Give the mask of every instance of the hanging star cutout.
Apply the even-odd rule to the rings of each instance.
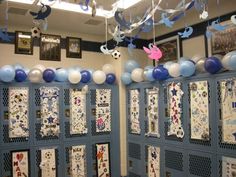
[[[54,118],[50,116],[48,119],[48,123],[53,123]]]
[[[171,90],[173,96],[177,96],[177,90],[174,88],[175,89]]]

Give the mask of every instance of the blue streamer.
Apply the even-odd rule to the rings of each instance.
[[[42,7],[41,8],[38,12],[34,12],[30,11],[30,14],[35,18],[33,19],[40,20],[45,20],[51,13],[51,7],[48,5],[44,5],[46,4],[41,3]],[[46,9],[44,12],[43,9],[45,6],[46,8]]]
[[[127,22],[122,15],[122,11],[118,10],[115,12],[115,13],[114,17],[116,21],[120,26],[121,28],[130,29],[130,23]]]

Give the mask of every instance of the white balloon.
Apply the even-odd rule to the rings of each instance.
[[[201,59],[204,58],[202,55],[198,54],[196,55],[195,55],[190,59],[196,63]]]
[[[93,81],[97,84],[103,84],[104,83],[106,79],[106,75],[103,71],[99,70],[98,70],[94,72],[93,75]]]
[[[105,64],[102,68],[103,72],[106,74],[112,73],[115,74],[114,67],[110,64]]]
[[[143,73],[143,69],[141,68],[138,68],[134,69],[131,73],[131,79],[136,82],[142,82],[144,80]]]
[[[232,69],[229,64],[229,61],[232,55],[236,55],[236,51],[233,51],[228,53],[222,58],[221,62],[224,68],[228,70],[232,70]]]
[[[35,69],[33,68],[38,69],[43,73],[45,69],[46,69],[44,65],[39,64],[37,65],[36,65],[32,68]]]
[[[73,71],[70,71],[68,75],[68,79],[71,84],[75,84],[79,83],[81,79],[81,75],[79,71],[75,70],[71,70]]]
[[[232,15],[231,18],[231,22],[236,25],[236,15]]]
[[[168,73],[169,71],[170,76],[175,77],[179,77],[180,75],[180,65],[177,63],[173,63],[169,68]]]
[[[28,79],[33,83],[40,83],[42,80],[42,74],[41,70],[40,70],[36,68],[32,69],[31,69],[28,74]]]

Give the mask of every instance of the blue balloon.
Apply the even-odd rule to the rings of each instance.
[[[188,61],[189,59],[185,57],[181,57],[180,59],[179,57],[178,63],[180,64],[185,61]]]
[[[52,82],[55,78],[56,77],[55,72],[51,69],[48,69],[44,70],[43,74],[43,78],[45,82]]]
[[[15,76],[15,70],[13,66],[9,65],[6,65],[2,67],[0,71],[0,79],[4,82],[10,82],[14,80]]]
[[[121,80],[123,84],[128,85],[132,83],[131,74],[127,72],[123,73],[121,76]]]
[[[210,57],[206,59],[204,66],[206,71],[212,74],[214,74],[220,71],[222,67],[222,65],[219,59],[215,57]]]
[[[167,69],[162,65],[160,65],[158,66],[153,69],[153,73],[152,74],[154,79],[159,80],[165,80],[169,78],[169,74]]]
[[[114,84],[116,80],[116,76],[112,73],[110,73],[106,75],[106,83],[109,84]]]
[[[155,81],[155,79],[153,77],[153,69],[149,69],[145,71],[144,70],[144,75],[146,79],[147,80],[153,82],[151,81]]]
[[[194,63],[188,60],[184,60],[186,61],[182,61],[180,64],[180,75],[182,75],[184,77],[188,77],[192,76],[195,72],[195,67]]]
[[[66,69],[62,68],[58,69],[57,69],[55,73],[56,75],[55,80],[59,82],[63,82],[67,81],[68,77],[68,73]]]
[[[81,73],[81,82],[84,83],[88,83],[91,79],[91,73],[90,72],[86,70],[82,70]]]
[[[233,69],[231,70],[236,70],[236,54],[234,54],[230,57],[229,62],[229,66]]]
[[[22,82],[26,80],[27,76],[27,75],[23,69],[16,69],[15,72],[15,80],[18,82]]]
[[[135,69],[140,67],[140,65],[134,60],[128,60],[127,62],[126,60],[125,67],[125,72],[129,72],[130,73]]]

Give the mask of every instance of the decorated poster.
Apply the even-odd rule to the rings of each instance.
[[[9,138],[25,137],[29,137],[29,118],[28,114],[29,91],[27,87],[10,87],[9,90],[9,109],[8,107],[9,113]]]
[[[105,143],[101,144],[96,144],[96,150],[97,166],[97,177],[109,177],[111,176],[110,167],[110,154],[109,143]]]
[[[70,106],[71,104],[70,111],[70,134],[85,134],[88,132],[86,118],[86,93],[76,89],[70,89]]]
[[[139,113],[139,93],[138,89],[132,89],[134,90],[130,90],[130,125],[131,133],[136,134],[140,134],[141,132],[140,126]]]
[[[222,177],[236,177],[236,158],[224,157],[222,159]]]
[[[154,88],[152,89],[148,89],[146,90],[147,96],[147,107],[148,125],[148,129],[147,136],[149,136],[160,137],[159,130],[159,113],[158,111],[159,107],[158,103],[159,95],[159,88]]]
[[[235,79],[231,79],[227,80],[221,81],[220,85],[221,91],[221,110],[222,128],[222,141],[228,143],[235,144],[236,142],[236,84]]]
[[[111,131],[111,89],[96,89],[96,132],[107,132]]]
[[[41,106],[41,130],[40,132],[42,137],[47,136],[59,136],[60,129],[59,126],[59,88],[55,87],[42,87],[40,88]]]
[[[168,100],[170,116],[169,129],[167,133],[168,136],[174,135],[178,137],[179,138],[183,138],[184,136],[184,131],[182,125],[182,97],[184,93],[181,88],[181,83],[177,83],[173,82],[169,84],[168,89],[169,98]]]
[[[13,151],[11,152],[12,162],[12,175],[10,176],[15,177],[30,177],[29,168],[30,170],[29,165],[29,152],[28,150],[24,150],[22,151]]]
[[[209,109],[208,90],[208,82],[206,81],[195,81],[197,82],[192,82],[189,84],[190,90],[190,97],[191,115],[191,137],[192,139],[205,140],[209,140]]]
[[[160,148],[158,147],[153,146],[149,146],[148,149],[148,177],[160,177]]]
[[[71,166],[71,177],[85,177],[87,176],[86,163],[86,146],[84,145],[80,145],[76,146],[72,146],[71,153],[71,158],[70,162]]]
[[[41,173],[41,177],[56,177],[57,172],[55,171],[57,171],[56,166],[56,162],[55,149],[42,149],[41,152],[41,161],[40,165]]]

